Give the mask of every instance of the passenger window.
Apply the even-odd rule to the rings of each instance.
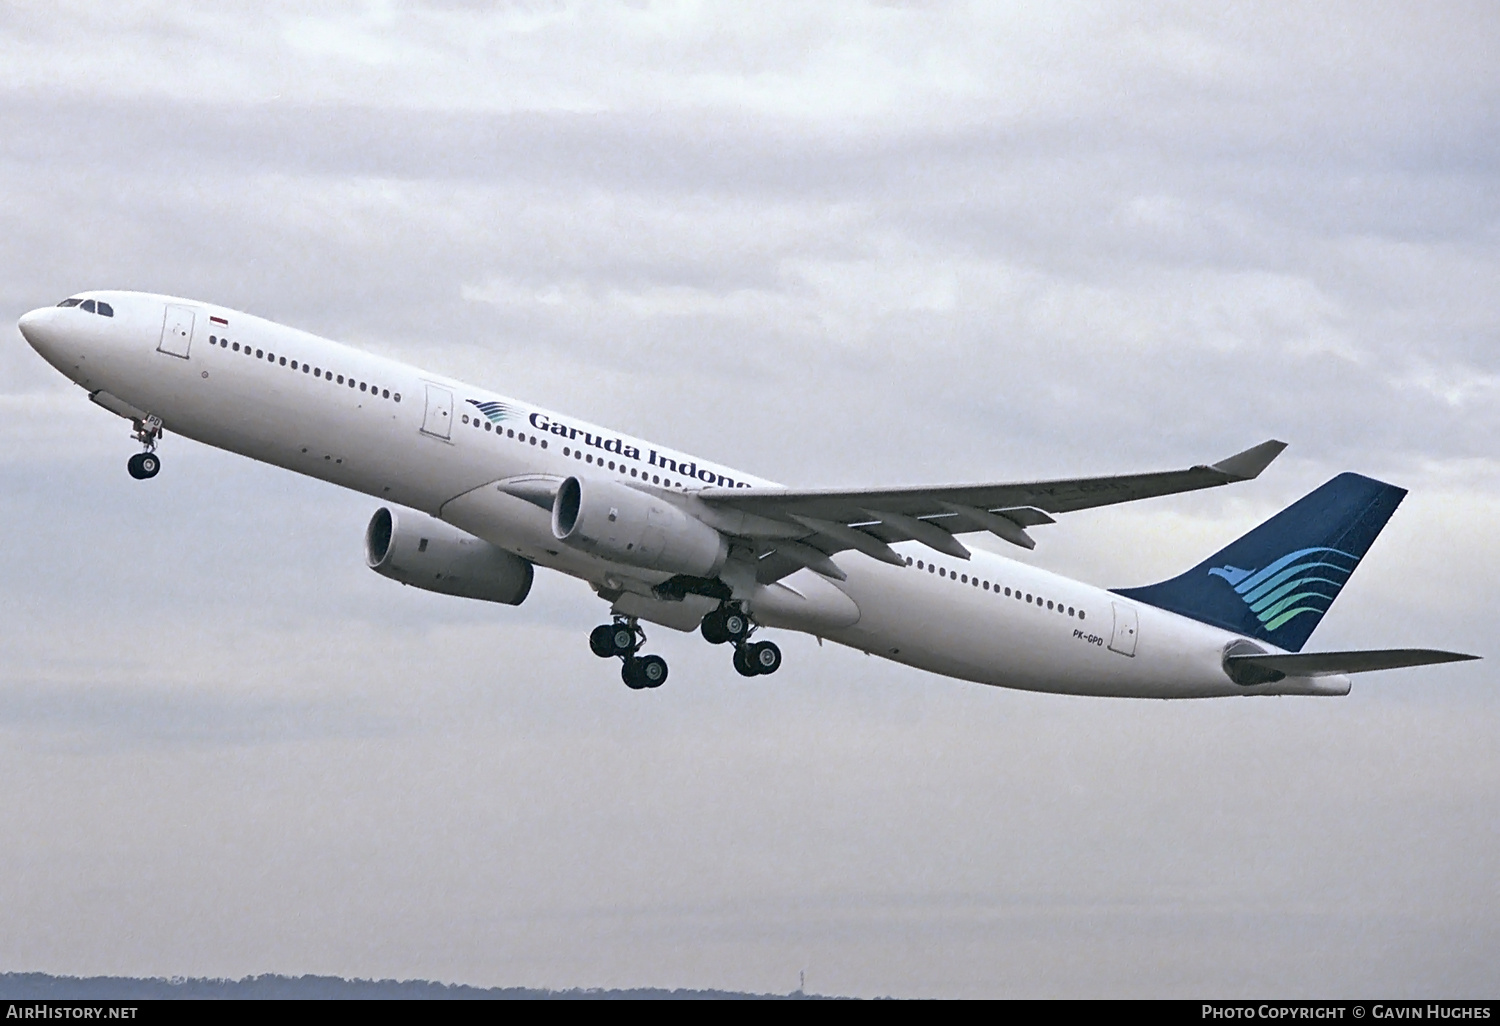
[[[227,348],[229,344],[228,338],[221,338],[219,341],[219,346],[222,348]]]
[[[961,578],[961,583],[968,583],[968,578],[967,574],[963,574]]]
[[[341,373],[336,379],[337,383],[342,385],[344,382],[344,377]]]
[[[470,423],[470,417],[465,413],[462,417],[462,424],[467,425]]]
[[[492,426],[490,422],[486,421],[484,424],[484,430],[488,431],[492,430]]]
[[[255,356],[259,359],[264,358],[264,351],[260,349],[255,349]]]
[[[288,361],[285,357],[281,357],[279,361],[281,366],[286,366]]]
[[[527,439],[530,444],[534,446],[538,444],[538,438],[535,436],[531,436]]]
[[[114,312],[112,306],[106,302],[100,301],[97,305],[97,313],[107,317],[114,317]]]
[[[213,346],[218,344],[218,339],[214,336],[210,334],[209,341],[209,345]]]
[[[232,346],[232,350],[236,352],[240,352],[240,344],[236,341]]]
[[[94,300],[87,300],[82,303],[81,308],[84,312],[94,313],[96,305]]]
[[[389,390],[382,390],[382,398],[386,399],[390,399],[390,394]]]
[[[322,375],[321,368],[314,368],[314,376],[320,378]]]
[[[1071,617],[1075,615],[1075,607],[1068,607],[1067,614]]]
[[[652,475],[652,484],[659,484],[659,475]]]
[[[1081,620],[1085,618],[1085,615],[1084,611],[1080,609],[1078,613],[1078,618]]]
[[[547,448],[548,444],[546,440],[540,440],[540,446],[543,450]]]
[[[987,580],[983,582],[983,588],[986,592],[990,590],[990,584]]]

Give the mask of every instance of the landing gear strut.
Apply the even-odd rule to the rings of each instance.
[[[133,437],[143,445],[145,451],[130,458],[127,465],[128,471],[131,477],[138,480],[154,478],[159,472],[161,465],[159,457],[155,455],[156,444],[162,435],[162,421],[154,415],[148,415],[145,419],[134,421]]]
[[[590,633],[590,647],[594,654],[602,658],[620,657],[622,661],[621,678],[627,686],[634,690],[657,688],[668,678],[668,667],[665,659],[656,655],[636,656],[647,638],[635,617],[616,617],[612,623],[598,626]]]
[[[748,639],[757,627],[740,606],[726,603],[705,616],[701,624],[701,635],[712,644],[732,643],[734,647],[733,666],[741,675],[748,677],[773,673],[780,667],[782,659],[779,647],[770,642],[751,643]]]

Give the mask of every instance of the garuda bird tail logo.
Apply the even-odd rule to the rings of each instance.
[[[1243,600],[1267,632],[1272,632],[1303,613],[1325,613],[1359,561],[1359,557],[1341,550],[1327,547],[1311,547],[1290,552],[1261,569],[1242,569],[1228,565],[1210,569],[1207,574],[1223,578]]]

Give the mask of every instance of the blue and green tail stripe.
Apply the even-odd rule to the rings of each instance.
[[[1188,572],[1165,582],[1140,588],[1118,589],[1116,593],[1294,651],[1301,649],[1405,495],[1405,490],[1352,472],[1334,478]]]

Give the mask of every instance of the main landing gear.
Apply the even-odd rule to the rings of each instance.
[[[732,643],[735,647],[732,663],[737,672],[747,677],[774,673],[781,665],[782,657],[778,646],[771,642],[752,643],[748,640],[756,628],[749,616],[738,605],[726,604],[707,614],[702,621],[700,629],[703,637],[712,644]]]
[[[155,453],[156,444],[162,435],[162,421],[154,415],[148,415],[145,419],[134,421],[133,437],[143,445],[145,450],[130,458],[127,465],[130,476],[138,481],[153,478],[159,473],[161,463],[159,458]]]
[[[590,647],[594,654],[602,658],[620,657],[622,661],[621,677],[628,688],[635,690],[657,688],[666,681],[668,674],[667,662],[658,655],[636,656],[646,639],[645,634],[635,617],[616,617],[612,623],[598,626],[590,633]]]

